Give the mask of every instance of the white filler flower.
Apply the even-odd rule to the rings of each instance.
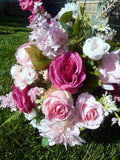
[[[72,11],[73,13],[73,17],[76,18],[78,13],[80,12],[80,8],[76,3],[72,2],[73,3],[69,3],[65,4],[65,8],[64,6],[57,15],[56,18],[59,19],[60,19],[61,16],[66,12]]]
[[[83,46],[83,53],[89,57],[90,59],[95,60],[100,60],[103,56],[103,55],[107,53],[110,48],[110,45],[109,44],[104,42],[105,41],[100,38],[96,37],[91,37],[93,38],[90,38],[86,40],[84,45]]]

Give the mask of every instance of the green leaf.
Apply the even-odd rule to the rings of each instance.
[[[79,16],[78,16],[75,23],[73,27],[73,35],[79,35],[80,31],[80,21]]]
[[[42,137],[41,145],[44,146],[48,146],[49,144],[48,138],[44,137]]]
[[[65,22],[69,22],[69,20],[73,18],[72,16],[73,12],[71,11],[67,11],[69,12],[66,12],[61,16],[59,21],[61,22],[61,21]]]
[[[25,49],[29,55],[32,63],[34,67],[34,68],[36,71],[43,70],[47,69],[49,66],[52,60],[48,58],[41,53],[43,52],[39,50],[35,45],[31,45],[31,47],[27,48],[25,48]]]
[[[84,15],[85,7],[83,4],[80,4],[80,10],[82,17]]]
[[[63,28],[70,34],[74,33],[73,32],[73,28],[69,25],[62,21],[60,23]]]

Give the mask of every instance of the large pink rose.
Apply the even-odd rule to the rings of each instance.
[[[71,94],[65,91],[60,90],[52,92],[49,96],[48,96],[43,103],[42,110],[45,115],[45,118],[51,121],[63,121],[69,118],[72,113],[73,109],[73,101],[71,97]]]
[[[104,88],[110,90],[108,89],[112,90],[112,86],[109,86],[114,83],[119,84],[120,82],[120,62],[119,55],[114,53],[115,52],[111,52],[111,53],[104,55],[100,65],[99,72],[100,70],[100,75],[99,77],[101,81],[103,84],[103,86]]]
[[[72,51],[68,51],[67,53],[63,54],[52,61],[50,66],[49,68],[49,72],[50,80],[54,83],[55,87],[59,88],[63,90],[66,90],[72,93],[72,94],[76,93],[81,86],[82,86],[82,82],[84,81],[86,76],[85,73],[84,65],[82,59],[77,52],[73,53]]]
[[[12,86],[14,90],[13,89],[12,96],[14,101],[17,105],[17,109],[18,107],[20,114],[23,110],[25,113],[30,113],[32,111],[33,107],[33,103],[31,101],[30,96],[28,96],[28,92],[30,89],[31,88],[27,87],[26,88],[22,90],[21,91],[19,87],[13,86]]]
[[[90,129],[94,129],[98,128],[103,121],[104,117],[103,106],[97,101],[96,101],[95,97],[91,95],[86,92],[78,96],[78,98],[76,102],[76,114],[78,114],[78,118],[77,121],[80,126],[81,127],[85,127]]]

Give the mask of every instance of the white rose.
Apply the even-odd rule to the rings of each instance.
[[[29,120],[30,120],[36,117],[36,112],[34,108],[33,108],[31,112],[29,114],[25,113],[24,114],[26,119]]]
[[[83,53],[89,57],[90,59],[95,60],[100,60],[103,56],[103,55],[107,53],[110,48],[110,45],[109,44],[104,42],[105,41],[100,38],[96,37],[91,37],[93,38],[90,38],[86,40],[84,45],[83,46]]]

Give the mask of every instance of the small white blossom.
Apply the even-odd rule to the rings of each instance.
[[[29,114],[25,113],[24,114],[26,119],[29,120],[30,120],[36,117],[36,110],[33,108],[31,112]]]
[[[108,113],[114,113],[112,112],[117,111],[117,107],[115,103],[115,101],[113,101],[113,99],[112,95],[105,95],[107,94],[103,95],[102,99],[101,97],[101,102],[104,107],[104,115],[107,116],[110,114]]]
[[[80,8],[79,7],[76,3],[72,2],[74,3],[69,3],[65,4],[65,8],[64,6],[57,15],[56,18],[59,19],[60,19],[61,16],[66,12],[73,11],[73,17],[76,18],[78,13],[80,12]]]
[[[110,125],[113,125],[118,122],[119,127],[120,125],[120,117],[117,118],[113,117],[112,120],[112,124]]]

